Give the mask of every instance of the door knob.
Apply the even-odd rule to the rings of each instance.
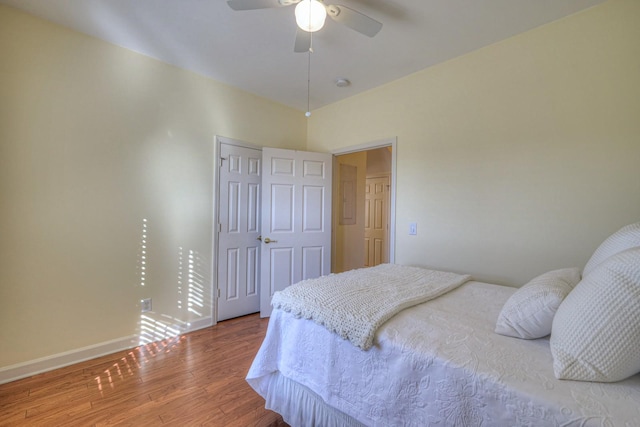
[[[268,238],[264,238],[264,243],[268,244],[271,243],[277,243],[277,240],[273,240],[267,237]]]

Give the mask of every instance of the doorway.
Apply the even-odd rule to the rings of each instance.
[[[358,268],[374,266],[383,263],[394,262],[394,247],[395,199],[394,188],[395,166],[395,139],[348,149],[342,152],[334,152],[333,207],[332,272],[337,273]]]

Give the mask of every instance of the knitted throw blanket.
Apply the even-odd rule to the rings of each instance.
[[[283,290],[274,293],[271,303],[273,307],[292,313],[296,316],[312,320],[348,340],[361,349],[366,350],[372,346],[375,333],[382,324],[402,310],[437,297],[459,286],[469,280],[471,276],[392,264],[384,264],[373,267],[355,270],[302,281]]]

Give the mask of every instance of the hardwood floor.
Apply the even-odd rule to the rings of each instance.
[[[251,389],[244,379],[253,358],[265,335],[268,319],[262,319],[256,314],[221,322],[212,327],[193,332],[171,339],[131,349],[9,383],[0,386],[0,426],[95,426],[118,425],[148,426],[159,425],[190,426],[286,426],[279,415],[264,408],[264,400]]]

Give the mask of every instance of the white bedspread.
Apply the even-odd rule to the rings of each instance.
[[[375,333],[380,326],[394,315],[404,309],[433,299],[459,286],[470,279],[470,275],[465,275],[394,264],[382,264],[374,267],[358,269],[303,281],[273,294],[272,307],[292,313],[297,317],[313,320],[357,346],[365,350],[371,347]]]
[[[554,378],[548,339],[522,340],[495,334],[493,330],[500,308],[515,289],[476,282],[469,282],[434,300],[406,309],[385,323],[377,332],[373,347],[367,351],[361,350],[315,323],[274,309],[266,337],[246,378],[258,393],[266,397],[270,381],[276,373],[303,385],[317,394],[328,404],[370,426],[640,426],[640,375],[613,384],[561,381]]]

